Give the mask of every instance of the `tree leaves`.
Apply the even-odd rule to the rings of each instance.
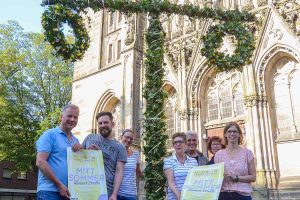
[[[72,75],[73,71],[72,64],[65,62],[62,58],[53,55],[54,50],[49,43],[44,42],[44,38],[42,34],[34,33],[25,33],[18,23],[10,20],[7,24],[0,24],[0,150],[1,160],[7,160],[13,162],[18,171],[26,171],[31,169],[35,169],[35,141],[39,134],[45,130],[59,123],[60,115],[60,109],[70,101],[71,95]]]

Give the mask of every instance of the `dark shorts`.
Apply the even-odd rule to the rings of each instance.
[[[137,200],[137,197],[135,196],[127,197],[118,195],[117,198],[117,200]]]
[[[221,192],[219,196],[219,199],[217,200],[252,200],[251,196],[245,196],[240,194],[236,192]]]
[[[39,191],[37,194],[37,200],[68,200],[67,198],[60,196],[59,192],[45,191]]]

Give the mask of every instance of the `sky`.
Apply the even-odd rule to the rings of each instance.
[[[44,10],[44,8],[40,5],[42,1],[43,0],[0,0],[0,22],[1,24],[5,23],[9,20],[16,20],[24,29],[24,31],[29,32],[42,32],[41,20],[41,16]]]

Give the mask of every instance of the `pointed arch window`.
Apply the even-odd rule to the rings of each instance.
[[[282,59],[284,60],[279,61],[274,74],[273,79],[273,98],[275,102],[274,105],[277,124],[278,132],[286,134],[286,133],[297,132],[300,130],[300,96],[299,92],[300,76],[299,66],[294,62],[290,61],[286,59]]]
[[[297,128],[298,127],[299,129],[300,125],[300,94],[299,90],[300,82],[300,70],[295,70],[291,75],[290,86],[291,96],[292,104],[292,108],[294,116],[294,122]]]
[[[226,118],[235,117],[243,115],[245,110],[244,106],[243,93],[241,85],[241,73],[236,71],[229,72],[224,72],[216,74],[214,78],[209,81],[209,86],[206,94],[207,106],[207,122],[215,120],[226,119]]]

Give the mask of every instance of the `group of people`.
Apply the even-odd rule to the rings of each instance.
[[[37,200],[66,200],[70,198],[70,193],[68,189],[67,156],[67,148],[70,147],[75,152],[82,149],[97,150],[101,150],[103,154],[104,166],[106,179],[108,198],[110,200],[137,200],[137,188],[136,179],[143,176],[140,166],[140,156],[138,151],[134,151],[131,147],[135,137],[135,133],[130,129],[125,129],[121,135],[121,143],[114,139],[112,132],[114,126],[113,115],[109,112],[100,112],[96,117],[100,134],[89,134],[80,145],[79,140],[72,134],[72,129],[76,127],[78,121],[79,111],[79,107],[73,104],[70,104],[62,109],[61,122],[60,126],[45,131],[39,138],[36,143],[37,155],[36,164],[39,169],[37,192]],[[247,200],[251,199],[251,187],[250,183],[256,180],[255,170],[254,157],[251,151],[241,146],[243,142],[243,135],[238,124],[231,122],[225,127],[224,132],[225,142],[226,148],[222,143],[222,138],[214,136],[208,141],[208,149],[214,155],[209,162],[204,154],[197,150],[198,140],[198,133],[191,131],[184,133],[174,133],[172,139],[173,145],[175,152],[170,156],[164,159],[164,173],[167,179],[167,200],[180,200],[181,190],[188,172],[192,168],[198,166],[217,163],[224,162],[225,168],[224,179],[220,195],[219,200]]]
[[[63,108],[61,118],[61,123],[59,127],[53,128],[46,131],[40,136],[36,143],[37,155],[36,164],[39,169],[37,192],[37,200],[66,200],[70,198],[70,193],[68,189],[67,156],[67,147],[70,147],[75,152],[82,149],[97,150],[101,150],[103,155],[105,173],[108,197],[109,200],[137,200],[137,194],[136,176],[142,176],[139,164],[139,159],[140,155],[137,151],[133,151],[130,147],[132,145],[135,135],[133,131],[129,129],[125,129],[122,133],[121,143],[114,139],[112,132],[114,126],[113,115],[109,112],[100,112],[96,117],[100,134],[89,134],[84,140],[81,145],[77,138],[73,135],[71,131],[77,125],[79,113],[79,107],[73,104],[70,104]]]
[[[195,132],[189,131],[186,133],[175,133],[172,137],[173,146],[175,151],[174,154],[164,159],[164,172],[167,179],[168,186],[167,191],[167,200],[180,200],[181,195],[181,191],[189,170],[197,166],[206,165],[210,165],[216,163],[224,163],[224,177],[219,198],[219,200],[251,200],[251,194],[252,190],[251,183],[256,180],[256,171],[253,153],[249,149],[242,147],[243,141],[243,135],[240,126],[234,122],[229,122],[225,127],[223,132],[225,140],[225,146],[222,142],[222,138],[215,136],[211,137],[208,142],[208,149],[213,155],[210,161],[200,152],[197,150],[198,136]]]

